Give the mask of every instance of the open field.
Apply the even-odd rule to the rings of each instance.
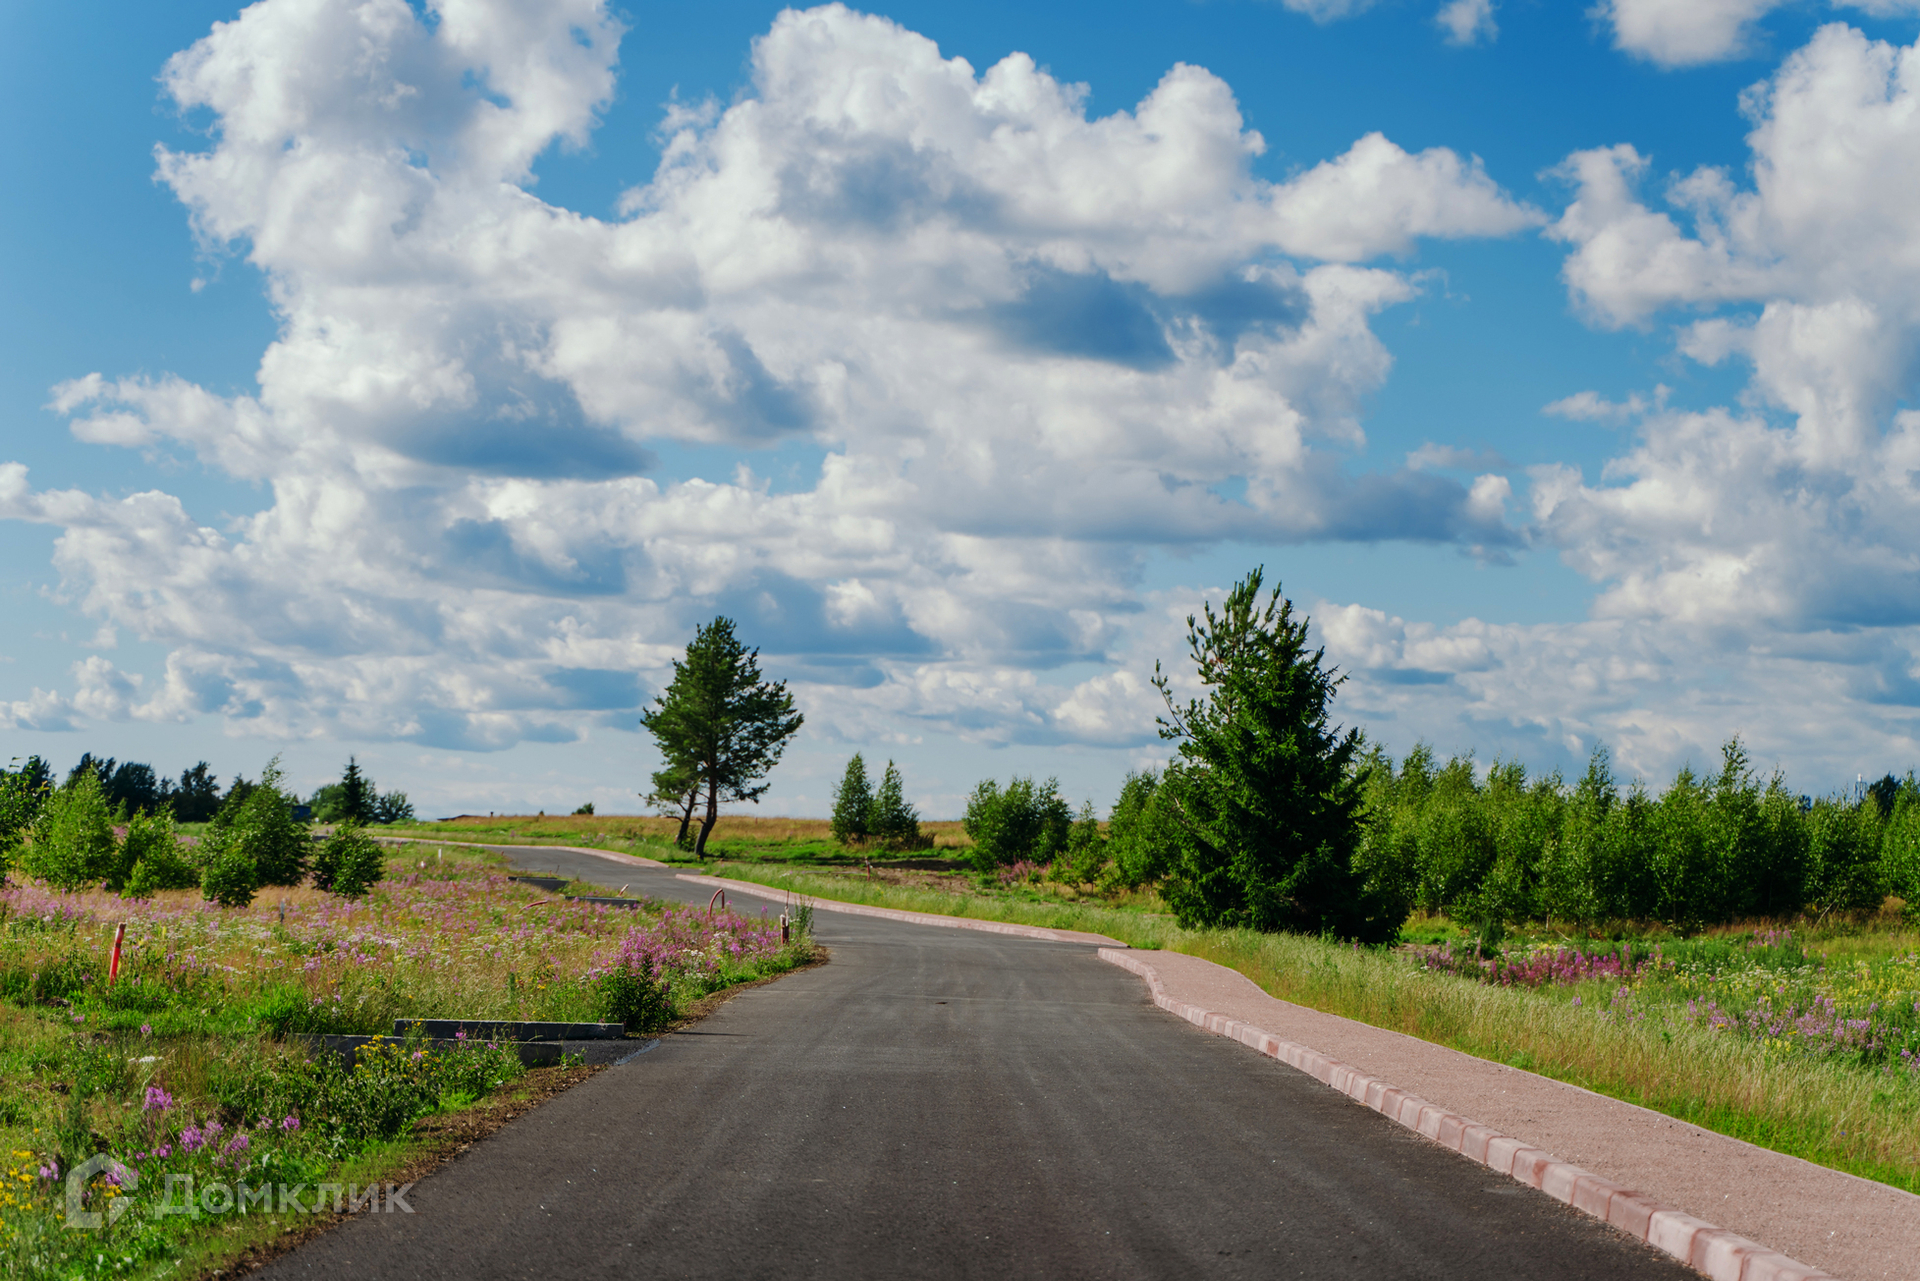
[[[673,850],[679,819],[647,815],[615,816],[464,816],[439,822],[394,825],[380,830],[383,834],[437,839],[522,844],[573,844],[662,859],[691,857]],[[759,861],[801,861],[825,864],[862,862],[869,855],[865,851],[845,849],[831,840],[828,820],[734,815],[722,815],[708,841],[709,857],[749,857]],[[932,850],[918,852],[935,857],[972,847],[959,821],[921,822],[920,831],[935,842]],[[873,858],[890,857],[874,852]]]
[[[1824,1165],[1920,1193],[1920,934],[1892,912],[1867,920],[1719,927],[1685,939],[1658,928],[1622,927],[1619,939],[1589,939],[1521,930],[1484,966],[1471,950],[1471,932],[1439,916],[1416,917],[1398,949],[1363,949],[1300,936],[1180,928],[1150,889],[1107,893],[1025,877],[978,877],[957,861],[951,871],[891,866],[840,850],[832,860],[808,860],[802,843],[774,839],[756,849],[740,828],[723,858],[709,858],[702,870],[841,901],[1108,934],[1133,946],[1184,951],[1237,969],[1274,996],[1531,1070]],[[688,856],[642,838],[632,852],[673,861]],[[763,819],[769,834],[806,829]]]
[[[508,881],[490,855],[413,847],[387,858],[387,878],[362,900],[343,899],[308,888],[268,890],[248,908],[221,908],[186,890],[135,902],[102,892],[58,893],[32,882],[0,888],[0,1150],[7,1154],[0,1203],[0,1275],[65,1278],[79,1269],[165,1273],[183,1256],[206,1266],[308,1219],[287,1211],[155,1215],[170,1187],[191,1176],[205,1186],[305,1184],[328,1182],[369,1181],[412,1160],[435,1118],[459,1117],[530,1077],[510,1050],[478,1043],[440,1050],[423,1043],[363,1054],[356,1065],[310,1050],[299,1034],[391,1031],[395,1020],[425,1017],[626,1022],[632,1030],[662,1026],[707,994],[793,968],[812,955],[805,937],[784,946],[777,926],[757,918],[656,903],[629,910],[572,902]],[[140,1209],[100,1233],[66,1231],[59,1222],[66,1171],[98,1153],[112,1161],[89,1185],[92,1208],[124,1201]],[[118,925],[127,925],[118,980],[108,982],[108,954]]]

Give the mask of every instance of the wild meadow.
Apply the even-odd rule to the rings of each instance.
[[[480,1041],[439,1048],[421,1041],[363,1054],[351,1065],[305,1038],[316,1033],[391,1033],[397,1019],[624,1021],[634,1033],[664,1026],[703,995],[800,965],[812,954],[805,936],[784,944],[777,921],[649,901],[630,908],[575,902],[510,881],[486,855],[415,847],[387,856],[384,878],[357,899],[302,886],[269,888],[244,907],[227,907],[188,890],[130,899],[95,888],[64,891],[27,879],[0,888],[0,1152],[7,1154],[0,1203],[0,1275],[28,1278],[160,1270],[215,1241],[302,1219],[287,1206],[200,1204],[198,1215],[160,1213],[190,1175],[206,1188],[337,1182],[344,1171],[377,1174],[369,1158],[402,1153],[422,1117],[466,1108],[523,1076],[516,1054]],[[89,1232],[65,1229],[67,1172],[96,1155],[107,1161],[86,1184],[85,1212],[128,1204],[115,1223]]]

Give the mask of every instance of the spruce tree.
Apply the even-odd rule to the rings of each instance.
[[[341,778],[339,801],[339,820],[364,825],[375,821],[375,797],[373,787],[358,768],[356,758],[351,755]]]
[[[888,847],[895,849],[912,849],[918,846],[920,837],[917,810],[905,799],[901,775],[893,761],[889,759],[880,785],[873,798],[868,826],[873,835]]]
[[[862,756],[857,752],[849,762],[841,780],[834,790],[831,818],[831,832],[834,840],[844,846],[863,841],[874,831],[870,823],[874,808],[874,799]]]
[[[1189,650],[1207,695],[1179,707],[1158,664],[1154,681],[1169,709],[1161,733],[1179,747],[1161,782],[1176,823],[1178,849],[1162,892],[1182,927],[1241,926],[1382,942],[1397,935],[1402,916],[1367,889],[1356,863],[1365,772],[1357,766],[1361,734],[1331,724],[1331,701],[1344,678],[1324,665],[1324,650],[1308,649],[1309,619],[1296,616],[1277,586],[1262,606],[1258,568],[1232,590],[1218,616],[1206,605],[1204,625],[1189,617]]]

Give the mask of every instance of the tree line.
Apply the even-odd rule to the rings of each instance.
[[[211,821],[224,805],[239,805],[256,785],[237,772],[223,794],[216,776],[204,760],[182,771],[177,781],[157,773],[152,765],[85,753],[65,775],[63,787],[72,788],[84,775],[92,775],[109,810],[121,823],[136,815],[168,813],[177,823],[196,824]],[[405,791],[381,791],[360,770],[351,755],[341,780],[321,786],[305,801],[290,793],[284,796],[290,806],[306,805],[314,821],[329,823],[350,820],[366,824],[406,823],[416,818],[414,809]],[[54,774],[46,761],[36,753],[17,770],[7,772],[31,795],[54,789]]]
[[[969,799],[966,823],[982,871],[1030,862],[1058,881],[1115,889],[1154,885],[1182,925],[1301,931],[1369,942],[1390,941],[1413,910],[1441,912],[1496,939],[1513,923],[1533,919],[1590,928],[1626,921],[1662,922],[1684,931],[1744,919],[1857,913],[1879,908],[1890,894],[1920,908],[1920,779],[1888,775],[1857,796],[1801,797],[1778,774],[1762,780],[1737,740],[1726,745],[1716,774],[1683,769],[1661,794],[1617,783],[1604,748],[1572,786],[1556,772],[1532,779],[1519,763],[1497,761],[1483,775],[1469,755],[1442,763],[1422,744],[1398,764],[1355,729],[1333,724],[1331,704],[1343,679],[1307,641],[1309,623],[1275,588],[1263,603],[1258,569],[1231,591],[1220,611],[1189,618],[1188,651],[1203,694],[1181,702],[1157,664],[1154,681],[1166,705],[1159,732],[1176,750],[1165,770],[1129,773],[1103,830],[1088,803],[1075,819],[1055,780],[984,781]]]
[[[171,804],[129,811],[128,799],[111,797],[107,784],[115,772],[92,767],[89,757],[56,788],[42,760],[33,757],[23,769],[0,771],[0,881],[15,869],[64,891],[97,888],[141,899],[164,890],[200,889],[206,899],[229,907],[248,904],[262,887],[312,884],[319,889],[349,897],[361,895],[384,875],[384,858],[359,817],[344,816],[320,842],[295,817],[296,797],[285,790],[277,755],[253,784],[238,777],[197,836],[182,836]],[[371,813],[370,788],[351,759],[342,785],[351,803]]]
[[[1428,747],[1418,746],[1397,766],[1383,751],[1373,750],[1363,758],[1365,807],[1357,865],[1396,905],[1447,914],[1497,935],[1506,925],[1529,918],[1593,926],[1610,921],[1659,921],[1687,930],[1744,919],[1857,913],[1879,908],[1890,894],[1920,906],[1920,782],[1887,775],[1860,795],[1814,798],[1796,793],[1780,773],[1762,780],[1737,738],[1724,746],[1719,771],[1704,776],[1684,767],[1657,797],[1638,783],[1621,788],[1604,749],[1595,752],[1583,776],[1570,787],[1556,771],[1531,780],[1518,762],[1496,762],[1481,778],[1471,758],[1456,757],[1441,765]]]

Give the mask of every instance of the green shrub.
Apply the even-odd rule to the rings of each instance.
[[[110,880],[115,876],[119,852],[113,832],[111,817],[96,771],[84,770],[69,784],[48,796],[33,830],[31,843],[21,853],[19,864],[22,871],[60,889],[71,890]]]
[[[982,780],[969,798],[963,827],[974,844],[971,858],[982,873],[1023,860],[1045,864],[1065,852],[1072,824],[1071,809],[1059,793],[1057,779],[1051,778],[1038,787],[1031,778],[1015,776],[1003,791],[994,779]]]
[[[662,1029],[672,1020],[674,1012],[666,985],[621,966],[601,975],[594,983],[594,996],[597,1013],[603,1021],[622,1023],[628,1032],[648,1032]]]
[[[237,831],[223,834],[217,838],[209,831],[210,855],[203,868],[200,882],[204,898],[227,907],[243,907],[251,904],[258,886],[257,869]]]
[[[223,1114],[234,1119],[296,1115],[306,1127],[356,1144],[395,1138],[405,1133],[413,1121],[435,1110],[448,1097],[478,1098],[525,1072],[514,1052],[478,1042],[450,1049],[434,1048],[417,1039],[362,1046],[353,1067],[331,1052],[307,1056],[264,1048],[252,1054],[216,1059],[208,1084]]]
[[[1100,830],[1100,825],[1094,814],[1092,803],[1087,801],[1072,826],[1064,855],[1054,861],[1050,878],[1066,885],[1081,885],[1100,881],[1107,863],[1107,842]]]
[[[142,813],[132,817],[122,851],[122,859],[131,869],[127,875],[124,892],[132,898],[150,897],[155,891],[194,888],[200,884],[200,870],[189,861],[180,845],[170,812],[163,810],[156,814]]]
[[[1914,788],[1911,774],[1907,783],[1902,789],[1884,831],[1880,855],[1880,878],[1887,891],[1903,899],[1909,920],[1920,916],[1920,789]]]
[[[339,824],[321,845],[312,860],[315,887],[347,897],[360,897],[384,877],[384,855],[379,844],[366,835],[361,823],[346,821]]]
[[[1821,913],[1850,913],[1878,908],[1887,893],[1881,862],[1883,815],[1879,804],[1847,806],[1826,798],[1813,804],[1807,815],[1808,853],[1807,904]]]

